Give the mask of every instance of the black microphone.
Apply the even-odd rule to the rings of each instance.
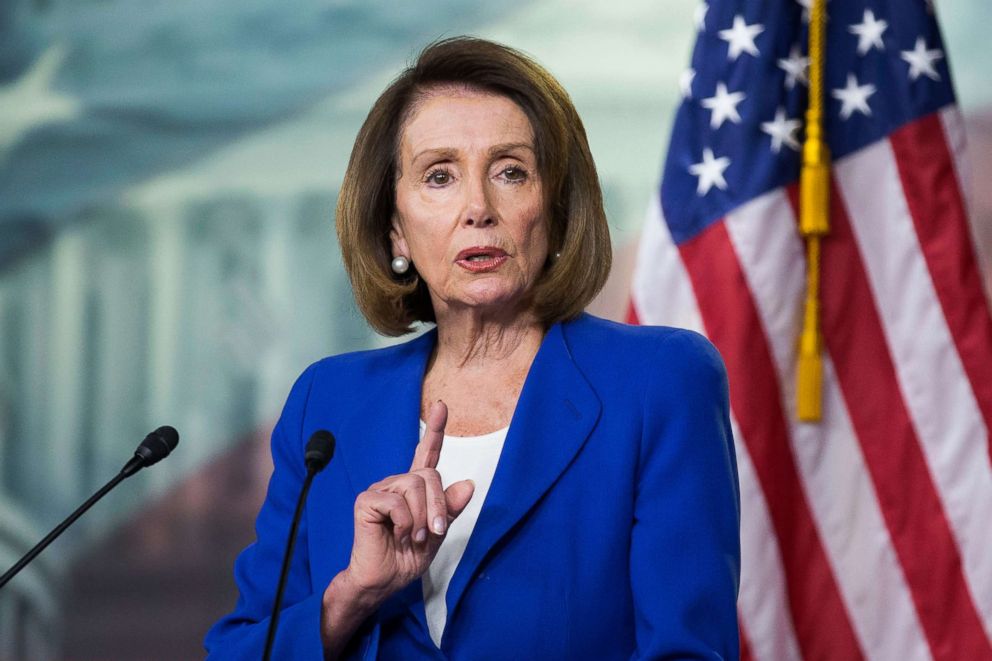
[[[315,474],[321,471],[329,462],[333,456],[335,448],[335,439],[332,433],[326,430],[318,430],[311,435],[305,450],[305,464],[308,470]]]
[[[168,455],[178,444],[178,433],[172,426],[162,426],[147,435],[135,451],[134,456],[125,465],[118,474],[80,506],[5,573],[0,578],[0,590],[52,542],[93,505],[122,481],[147,466],[153,465]]]
[[[307,475],[304,481],[291,524],[269,625],[263,657],[263,661],[270,661],[279,618],[284,590],[303,507],[312,482],[317,473],[324,469],[334,455],[335,439],[332,433],[326,430],[317,430],[311,436],[306,446],[304,459],[307,470]]]
[[[128,478],[143,468],[154,464],[168,456],[177,445],[179,440],[177,431],[172,426],[162,426],[147,435],[135,451],[134,455],[127,463],[121,471]]]

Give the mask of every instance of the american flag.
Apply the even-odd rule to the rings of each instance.
[[[811,0],[713,0],[696,11],[697,44],[680,82],[683,100],[677,115],[660,190],[643,231],[632,291],[631,322],[678,325],[703,331],[718,347],[728,367],[742,494],[742,574],[739,605],[745,659],[992,659],[992,325],[970,235],[965,195],[964,133],[932,4],[919,0],[834,0],[827,4],[824,124],[833,157],[829,235],[822,242],[821,324],[824,336],[823,416],[820,423],[800,423],[796,415],[796,366],[805,282],[804,245],[797,230],[800,153],[808,80],[807,40]]]

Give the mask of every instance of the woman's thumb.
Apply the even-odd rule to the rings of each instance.
[[[445,491],[445,495],[448,514],[453,519],[461,514],[473,496],[475,488],[473,480],[462,480],[449,485]]]

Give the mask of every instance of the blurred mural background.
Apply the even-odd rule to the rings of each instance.
[[[327,354],[380,345],[354,308],[333,232],[333,207],[353,138],[374,98],[423,45],[438,37],[469,33],[499,40],[531,53],[565,83],[585,121],[604,187],[617,258],[612,281],[593,307],[602,315],[622,318],[634,247],[649,197],[656,188],[682,69],[692,46],[694,0],[627,0],[611,3],[546,0],[509,4],[437,0],[427,4],[338,0],[170,0],[0,0],[0,571],[8,567],[80,502],[118,471],[146,432],[164,423],[178,427],[183,442],[168,461],[122,484],[0,594],[0,659],[200,659],[202,634],[234,601],[232,558],[253,537],[252,524],[270,470],[266,437],[294,378],[310,362]],[[974,185],[992,177],[992,48],[987,35],[992,6],[987,0],[937,0],[950,60],[969,131]],[[985,267],[992,252],[992,188],[973,185],[975,235]]]

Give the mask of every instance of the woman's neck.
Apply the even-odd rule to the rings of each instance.
[[[457,436],[475,436],[506,427],[510,422],[528,372],[543,339],[544,329],[533,314],[500,321],[480,315],[454,318],[442,316],[438,320],[438,339],[435,352],[429,363],[422,390],[421,415],[426,416],[431,404],[439,398],[449,406],[446,433]]]
[[[529,312],[505,317],[490,316],[475,310],[455,313],[449,311],[437,320],[438,337],[437,348],[430,367],[445,370],[485,369],[494,363],[507,364],[523,363],[530,364],[536,354],[544,335],[544,328],[533,313]]]

